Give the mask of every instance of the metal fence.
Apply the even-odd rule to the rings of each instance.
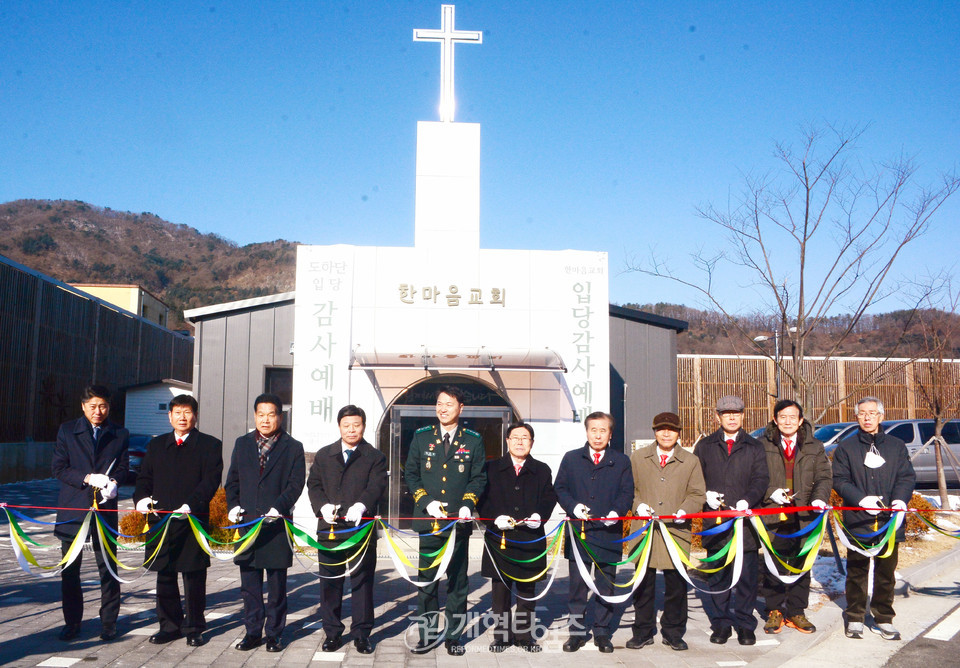
[[[4,416],[0,423],[0,442],[50,441],[55,439],[59,424],[79,414],[79,396],[84,386],[94,383],[103,384],[112,389],[171,378],[191,383],[193,370],[193,338],[169,330],[0,256],[0,406],[4,406]]]
[[[715,408],[718,398],[727,395],[741,396],[746,406],[744,426],[749,432],[768,423],[779,391],[779,398],[795,398],[786,374],[781,374],[780,383],[773,360],[760,356],[737,356],[680,354],[678,358],[678,405],[685,436],[684,442],[691,445],[699,436],[716,430]],[[824,381],[818,385],[813,406],[804,406],[804,414],[811,420],[824,411],[817,424],[852,421],[855,402],[864,395],[875,395],[884,402],[887,419],[932,418],[922,392],[929,387],[938,362],[934,360],[859,358],[808,358],[804,363],[808,378],[818,366]],[[960,360],[943,360],[944,380],[943,394],[953,404],[960,391]],[[792,360],[785,360],[786,371],[791,369]]]

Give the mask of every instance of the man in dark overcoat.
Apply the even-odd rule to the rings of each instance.
[[[804,420],[802,406],[794,400],[784,399],[775,403],[773,419],[768,425],[761,440],[765,449],[769,480],[763,508],[780,508],[791,505],[802,507],[812,506],[824,511],[829,501],[832,485],[832,471],[822,443],[814,437],[812,425]],[[817,628],[806,618],[805,611],[809,603],[810,575],[809,571],[790,584],[785,583],[770,572],[769,567],[762,570],[760,592],[765,600],[767,619],[764,625],[764,633],[779,633],[784,625],[804,633],[813,633]],[[803,538],[783,538],[808,526],[818,514],[791,512],[783,514],[783,519],[777,514],[762,515],[763,524],[772,532],[772,544],[778,554],[792,556],[800,551]]]
[[[770,481],[763,446],[742,429],[745,406],[741,398],[732,395],[719,398],[716,408],[719,428],[698,442],[694,452],[700,460],[706,487],[706,510],[731,509],[741,511],[760,507]],[[746,518],[743,523],[742,573],[732,592],[728,589],[716,594],[705,594],[703,600],[705,610],[711,622],[711,643],[724,644],[731,637],[733,627],[737,629],[738,642],[742,645],[754,645],[757,622],[753,612],[757,597],[759,540]],[[729,586],[733,571],[732,565],[708,576],[708,589],[716,591]],[[714,556],[734,534],[730,531],[702,539],[709,556]],[[731,613],[731,593],[734,601]]]
[[[325,547],[334,548],[351,537],[354,533],[334,533],[334,539],[330,541],[331,528],[335,532],[358,526],[363,518],[379,515],[381,501],[388,487],[386,456],[363,438],[365,427],[365,412],[357,406],[347,404],[337,414],[341,438],[317,452],[309,472],[307,488],[311,504],[318,521],[318,540]],[[375,577],[377,526],[369,527],[370,537],[359,564],[350,563],[352,620],[351,627],[355,647],[360,654],[370,654],[375,650],[370,638],[374,618],[373,587]],[[341,618],[345,565],[326,565],[343,561],[359,548],[349,548],[345,551],[319,551],[321,583],[320,614],[326,637],[321,650],[331,652],[341,647],[344,628]]]
[[[162,522],[167,532],[156,558],[149,563],[149,568],[157,573],[156,607],[160,630],[148,639],[152,644],[165,644],[185,635],[188,646],[200,646],[204,644],[207,569],[210,565],[210,557],[199,545],[187,518],[189,514],[206,526],[209,520],[209,505],[219,486],[222,474],[222,444],[220,440],[197,429],[198,403],[191,395],[181,394],[169,401],[168,415],[173,431],[156,437],[149,442],[136,483],[134,498],[137,510],[147,515],[147,521],[153,531],[163,531]],[[184,600],[182,605],[177,574],[182,574]],[[153,551],[148,548],[144,558],[149,558]]]
[[[573,521],[571,527],[577,535],[584,533],[585,541],[597,559],[595,566],[589,553],[580,546],[576,536],[570,537],[565,546],[569,562],[569,582],[570,638],[562,645],[565,652],[576,652],[587,642],[587,600],[590,589],[581,576],[572,550],[577,549],[588,570],[592,570],[596,588],[604,596],[613,596],[617,562],[622,560],[622,521],[617,518],[626,516],[631,511],[634,487],[629,457],[608,447],[615,427],[613,417],[604,412],[595,412],[586,417],[585,423],[587,442],[584,446],[565,453],[558,470],[555,487],[560,505]],[[594,596],[595,618],[593,622],[594,642],[602,653],[613,652],[612,642],[614,605]]]
[[[460,522],[452,529],[456,533],[447,572],[446,626],[444,642],[449,655],[462,656],[466,650],[459,640],[466,625],[468,547],[473,515],[486,483],[484,443],[480,434],[459,424],[459,417],[463,407],[463,394],[457,387],[447,386],[438,391],[436,403],[437,424],[416,430],[410,446],[404,469],[405,479],[414,501],[414,518],[411,528],[420,533],[420,579],[432,580],[438,567],[427,568],[434,559],[423,555],[435,552],[443,546],[449,535],[445,533],[432,534],[435,522],[447,523],[448,513]],[[419,654],[431,651],[438,642],[439,581],[418,588],[418,609],[420,640],[412,652]]]
[[[655,443],[632,452],[631,461],[634,484],[634,506],[639,517],[675,515],[668,530],[674,540],[688,555],[690,550],[690,522],[682,516],[701,511],[705,498],[704,480],[699,458],[677,445],[682,428],[679,416],[671,412],[661,412],[653,418]],[[640,649],[653,643],[656,632],[655,585],[657,569],[662,570],[665,586],[661,621],[662,643],[677,651],[689,649],[683,638],[686,631],[688,615],[687,583],[671,559],[663,534],[658,530],[651,537],[650,555],[646,570],[632,597],[635,613],[631,639],[625,644],[628,649]],[[631,554],[640,541],[640,537],[632,540],[628,548]]]
[[[548,465],[530,456],[535,432],[530,424],[519,422],[507,428],[507,455],[490,463],[487,468],[487,484],[479,509],[481,517],[486,518],[485,547],[482,563],[482,574],[492,580],[492,611],[497,623],[490,651],[501,652],[513,644],[529,652],[542,651],[533,634],[536,622],[534,597],[536,575],[542,575],[546,567],[546,542],[543,524],[550,516],[558,500],[552,482],[552,472]],[[517,594],[517,612],[511,616],[511,591],[515,583]]]
[[[255,430],[236,440],[225,487],[230,522],[237,523],[244,519],[266,518],[254,543],[233,559],[240,568],[241,595],[244,607],[245,636],[235,647],[244,652],[259,645],[265,631],[267,652],[279,652],[283,650],[281,635],[285,627],[287,608],[287,571],[292,564],[293,557],[283,517],[289,517],[304,487],[306,474],[303,445],[282,429],[283,411],[281,399],[274,394],[261,394],[254,402]],[[267,580],[267,605],[263,600],[264,572]],[[243,530],[244,535],[255,527],[251,526]]]
[[[856,412],[859,429],[850,437],[841,442],[833,454],[833,486],[843,499],[844,506],[865,508],[857,511],[844,511],[843,521],[846,529],[856,535],[861,543],[869,546],[881,537],[866,538],[892,517],[883,508],[905,511],[913,493],[916,477],[904,441],[883,432],[881,425],[884,415],[884,405],[877,397],[869,396],[857,401]],[[851,638],[862,638],[867,601],[870,565],[873,561],[873,586],[870,605],[875,624],[869,628],[888,640],[901,640],[901,635],[891,623],[895,615],[893,606],[899,543],[905,540],[905,529],[902,523],[896,533],[894,546],[889,556],[868,557],[851,549],[847,551],[846,608],[844,612],[845,634]]]
[[[110,393],[106,387],[95,385],[84,388],[80,399],[83,417],[65,422],[59,428],[52,461],[52,474],[60,483],[57,505],[57,524],[53,534],[60,539],[64,556],[77,536],[82,520],[93,505],[96,493],[99,508],[105,510],[100,518],[116,531],[118,525],[117,508],[117,483],[126,477],[129,464],[127,431],[108,420],[110,409]],[[93,521],[90,526],[90,533],[101,584],[101,606],[99,611],[102,641],[111,641],[117,637],[116,623],[120,606],[120,583],[112,576],[101,552],[99,536]],[[81,551],[74,561],[61,572],[62,609],[65,625],[59,636],[61,640],[70,641],[79,635],[83,613],[83,597],[80,578]],[[117,548],[108,541],[105,547],[115,556]]]

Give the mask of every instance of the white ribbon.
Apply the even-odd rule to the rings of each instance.
[[[842,544],[849,550],[851,550],[869,558],[874,558],[887,548],[886,542],[866,550],[852,544],[847,538],[844,529],[836,532],[837,536]],[[895,530],[891,536],[891,540],[896,540],[895,534],[904,520],[905,512],[897,512],[895,520]]]
[[[73,563],[80,554],[89,535],[89,527],[93,512],[88,512],[80,526],[76,538],[66,554],[67,560],[64,564],[54,569],[35,572],[23,553],[19,543],[14,537],[15,527],[10,523],[10,540],[19,565],[26,573],[43,578],[59,576],[63,570]]]
[[[552,585],[558,570],[560,560],[558,556],[553,561],[552,571],[543,591],[539,594],[530,598],[521,596],[516,592],[516,598],[528,601],[536,601],[543,597],[549,590]],[[493,554],[486,540],[482,540],[484,548],[490,557],[492,565],[498,577],[501,581],[508,589],[512,589],[512,585],[503,579],[501,572],[494,559]],[[562,548],[562,538],[554,549],[558,550]]]
[[[450,527],[451,534],[444,547],[444,552],[436,574],[432,580],[426,581],[414,580],[408,576],[401,561],[393,548],[391,538],[385,537],[388,544],[388,552],[399,575],[408,582],[418,587],[423,587],[439,581],[445,574],[453,553],[453,545],[456,535],[456,527]],[[464,540],[470,540],[465,535]],[[384,530],[389,532],[389,527]]]
[[[717,590],[710,590],[697,586],[690,577],[676,549],[672,537],[664,536],[664,540],[669,555],[674,566],[688,584],[700,592],[708,594],[720,594],[733,588],[737,584],[742,571],[743,533],[742,517],[737,517],[735,521],[734,529],[735,535],[735,544],[730,548],[736,550],[733,563],[733,571],[730,585],[723,589]],[[658,520],[658,524],[662,533],[667,534],[669,530],[663,522]]]
[[[643,578],[641,574],[646,571],[652,546],[649,546],[641,562],[637,564],[637,570],[634,575],[634,582],[629,591],[621,595],[613,596],[605,596],[599,592],[580,554],[579,544],[577,545],[573,527],[571,522],[567,522],[567,528],[571,533],[570,537],[571,543],[570,548],[573,552],[580,575],[586,585],[597,597],[610,604],[620,604],[630,599]],[[598,565],[599,577],[606,577]],[[650,540],[654,540],[651,535]]]

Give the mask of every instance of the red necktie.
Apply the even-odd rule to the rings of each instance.
[[[593,458],[594,456],[594,464],[597,465],[599,464],[601,457],[601,453],[597,452],[598,453],[594,453]]]
[[[522,468],[522,464],[517,464],[515,465],[515,469],[516,475],[520,476],[519,475],[520,473]]]
[[[669,455],[661,454],[660,457],[660,464],[661,468],[665,467],[669,457]]]
[[[785,452],[785,456],[788,461],[793,459],[794,454],[792,440],[786,439],[784,441]]]
[[[183,445],[183,440],[182,438],[178,438],[176,442],[176,445],[179,447]]]
[[[728,439],[726,442],[728,449],[728,455],[732,454],[732,449],[735,443],[735,439]]]

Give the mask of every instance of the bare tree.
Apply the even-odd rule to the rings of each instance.
[[[696,273],[680,274],[664,259],[653,255],[648,262],[628,261],[627,270],[670,279],[697,291],[708,305],[723,314],[731,331],[739,333],[753,349],[775,361],[792,394],[806,407],[815,421],[845,397],[829,397],[824,405],[815,406],[815,390],[825,379],[829,359],[838,353],[867,310],[890,292],[884,288],[900,252],[927,231],[934,215],[960,185],[957,174],[944,175],[938,187],[924,189],[913,184],[917,170],[910,159],[902,156],[890,163],[865,166],[857,160],[856,143],[865,128],[842,129],[806,129],[798,151],[786,144],[776,144],[777,167],[761,177],[744,176],[744,189],[737,203],[722,211],[711,205],[698,207],[697,214],[722,229],[726,238],[715,254],[697,250],[691,255]],[[776,335],[784,354],[776,354],[755,344],[752,335],[723,301],[714,283],[726,267],[736,268],[738,279],[748,280],[766,302],[764,307],[777,324]],[[826,355],[819,361],[807,360],[807,340],[839,310],[848,314],[846,326],[832,336]]]
[[[950,464],[957,473],[957,463],[948,448],[942,433],[945,422],[957,416],[960,409],[960,364],[956,360],[955,348],[958,336],[957,308],[960,303],[960,290],[955,289],[951,276],[942,274],[921,283],[924,308],[918,312],[918,319],[925,346],[931,353],[917,375],[917,388],[921,399],[934,420],[934,435],[923,447],[934,447],[938,485],[942,508],[949,509],[945,470],[945,456],[950,458]]]

